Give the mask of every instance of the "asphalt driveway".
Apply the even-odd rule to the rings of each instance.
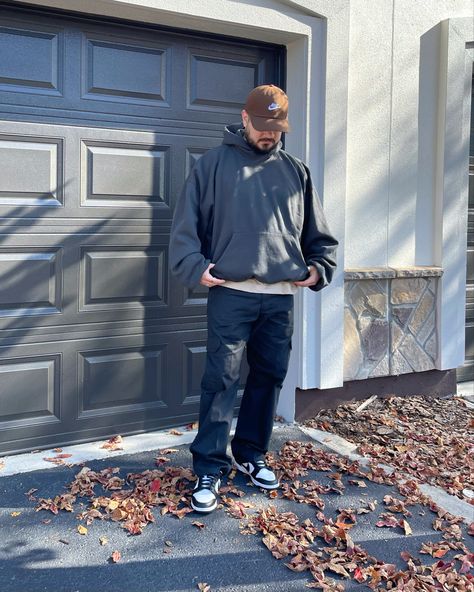
[[[35,502],[28,499],[25,493],[36,488],[35,497],[49,498],[65,492],[65,485],[73,480],[81,467],[60,466],[26,473],[0,477],[0,589],[4,592],[76,592],[96,591],[105,592],[170,592],[199,590],[207,582],[210,591],[240,591],[251,592],[304,590],[307,582],[313,581],[309,571],[298,573],[287,568],[284,560],[275,559],[264,545],[260,534],[241,534],[241,521],[232,517],[222,507],[209,515],[190,513],[179,519],[168,514],[161,516],[159,507],[153,510],[156,521],[144,528],[142,534],[134,536],[122,528],[120,523],[109,520],[96,520],[88,526],[86,535],[79,535],[77,513],[87,506],[87,499],[78,499],[74,512],[59,512],[58,516],[46,511],[35,511]],[[351,529],[351,539],[382,562],[395,564],[401,569],[407,569],[400,553],[404,551],[431,565],[435,559],[418,553],[423,543],[443,541],[443,532],[433,531],[433,513],[425,507],[412,506],[409,522],[413,534],[408,536],[399,528],[379,528],[374,525],[382,511],[386,511],[383,500],[385,495],[401,497],[395,487],[365,480],[365,488],[349,482],[347,475],[342,475],[345,486],[342,494],[333,491],[324,495],[324,516],[335,519],[340,508],[356,509],[370,502],[378,502],[375,511],[357,515],[357,523]],[[268,494],[248,484],[245,476],[237,475],[233,484],[245,493],[244,499],[256,506],[248,510],[251,515],[272,504],[279,512],[294,512],[301,522],[308,518],[316,525],[321,525],[316,516],[317,509],[304,503],[282,498],[270,499]],[[154,468],[155,451],[86,462],[96,472],[108,467],[119,467],[121,476]],[[288,441],[313,442],[296,426],[283,426],[275,429],[271,449],[276,452]],[[170,466],[191,467],[191,459],[187,445],[181,445],[170,456]],[[345,590],[368,590],[366,584],[342,578],[333,573],[331,577],[337,582],[344,582]],[[308,477],[324,484],[332,483],[327,471],[312,471]],[[467,527],[464,523],[461,527],[465,545],[474,553],[474,538],[467,534]],[[120,551],[120,559],[116,564],[110,559],[113,551]],[[318,539],[312,548],[319,549],[329,545]],[[100,544],[100,537],[108,539],[105,545]],[[195,526],[194,521],[198,521],[205,526]]]

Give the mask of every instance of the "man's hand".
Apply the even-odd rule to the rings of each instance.
[[[293,284],[299,287],[307,287],[315,285],[318,281],[319,281],[320,277],[319,273],[315,267],[311,265],[312,266],[308,266],[308,269],[310,273],[309,277],[306,279],[301,281],[297,281],[293,282]]]
[[[215,266],[215,264],[211,263],[204,272],[200,280],[200,284],[210,288],[211,287],[225,283],[225,280],[216,278],[211,275],[209,270]]]

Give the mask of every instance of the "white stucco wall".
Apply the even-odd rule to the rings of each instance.
[[[435,224],[436,139],[438,120],[438,95],[441,33],[439,23],[447,18],[464,17],[473,18],[474,4],[471,0],[425,0],[417,3],[412,0],[380,0],[369,2],[365,0],[350,0],[350,56],[349,73],[345,263],[348,268],[383,266],[439,265],[436,255],[436,243],[441,240]]]

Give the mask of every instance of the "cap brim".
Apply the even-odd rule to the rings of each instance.
[[[249,114],[251,121],[253,127],[258,131],[270,131],[289,132],[290,128],[289,123],[287,119],[269,118],[262,117]]]

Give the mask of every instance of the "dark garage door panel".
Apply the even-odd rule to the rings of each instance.
[[[19,15],[0,8],[1,28],[0,52],[3,57],[0,74],[0,90],[5,111],[31,113],[31,106],[41,115],[60,109],[53,117],[123,123],[123,115],[131,122],[166,129],[197,129],[200,137],[203,124],[217,131],[234,116],[238,116],[248,89],[261,82],[280,79],[280,58],[279,49],[222,40],[212,40],[189,34],[175,34],[133,26],[122,26],[110,23],[100,25],[85,19],[67,20],[44,15],[27,16],[26,11]]]
[[[202,371],[205,352],[205,329],[185,331],[89,338],[78,340],[59,340],[48,343],[11,346],[0,351],[0,377],[2,400],[2,429],[14,439],[18,449],[27,448],[32,440],[38,446],[51,444],[58,441],[81,441],[112,432],[134,432],[155,427],[157,420],[162,419],[166,425],[195,419],[199,393],[199,375]]]
[[[0,182],[0,452],[24,450],[179,424],[196,419],[206,343],[206,289],[187,290],[168,276],[169,232],[175,201],[189,169],[205,151],[221,142],[223,125],[238,120],[240,108],[249,89],[258,83],[281,81],[281,49],[112,23],[103,23],[27,10],[0,9],[0,76],[0,157],[3,173]]]

